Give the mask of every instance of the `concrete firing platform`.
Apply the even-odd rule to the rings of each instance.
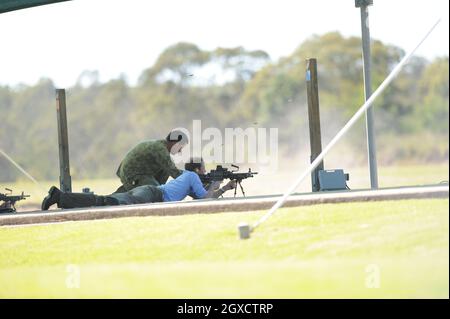
[[[240,198],[226,198],[214,200],[197,200],[178,202],[145,204],[120,206],[97,207],[78,209],[39,211],[22,213],[0,214],[0,226],[34,224],[52,223],[72,221],[106,219],[114,218],[144,216],[166,216],[194,214],[251,211],[269,209],[280,198],[280,194],[270,196],[264,196]],[[330,192],[295,194],[290,196],[283,207],[295,207],[320,204],[395,200],[406,199],[443,198],[449,198],[449,185],[440,185],[381,189],[377,190],[358,190]]]

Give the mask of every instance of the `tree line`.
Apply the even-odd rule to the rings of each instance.
[[[311,36],[289,55],[274,62],[265,51],[249,51],[242,48],[218,48],[211,51],[203,50],[191,43],[178,43],[164,50],[153,65],[143,71],[136,85],[129,85],[124,76],[101,84],[96,71],[83,71],[74,87],[66,88],[71,166],[72,174],[80,178],[112,177],[120,161],[127,151],[140,140],[164,137],[172,127],[189,127],[194,119],[202,120],[205,126],[223,129],[227,127],[279,127],[280,152],[293,152],[300,149],[308,149],[305,68],[307,58],[318,58],[320,104],[324,142],[330,139],[364,101],[361,50],[361,39],[357,37],[345,37],[335,31],[327,34]],[[375,111],[380,161],[386,163],[396,160],[410,160],[426,162],[448,160],[449,57],[440,57],[430,61],[421,57],[414,57],[394,82],[376,102]],[[36,85],[0,86],[0,147],[38,179],[55,179],[59,175],[55,103],[55,86],[51,79],[43,78]],[[372,72],[374,89],[378,86],[405,54],[401,48],[375,40],[372,44]],[[11,181],[21,177],[10,163],[0,156],[0,181]],[[346,140],[355,150],[363,147],[360,136],[363,131],[356,129]]]

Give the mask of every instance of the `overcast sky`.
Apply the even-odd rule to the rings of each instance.
[[[41,77],[49,77],[60,87],[72,87],[83,70],[98,70],[102,82],[125,74],[130,83],[134,83],[142,70],[152,65],[159,54],[168,46],[181,41],[189,41],[209,50],[219,47],[243,46],[247,49],[263,49],[275,60],[282,56],[288,55],[304,40],[310,36],[336,30],[345,35],[360,35],[359,9],[354,8],[354,0],[188,0],[75,0],[66,2],[0,14],[0,85],[33,84]],[[370,22],[372,37],[408,50],[412,48],[438,18],[442,18],[441,24],[425,43],[417,54],[430,58],[449,54],[449,0],[374,0],[374,6],[370,8]]]

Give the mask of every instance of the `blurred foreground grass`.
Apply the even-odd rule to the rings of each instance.
[[[282,209],[253,233],[250,240],[238,241],[236,227],[240,221],[255,222],[263,212],[232,213],[162,217],[144,217],[30,226],[0,228],[0,298],[55,297],[218,298],[449,298],[449,199],[432,199],[321,205],[298,208]]]

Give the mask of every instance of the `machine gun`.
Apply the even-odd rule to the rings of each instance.
[[[241,185],[242,180],[253,177],[255,175],[259,173],[255,172],[252,172],[250,168],[249,168],[248,172],[238,172],[239,168],[237,165],[232,164],[231,166],[236,169],[232,171],[219,165],[208,173],[206,174],[199,174],[200,179],[203,184],[209,184],[214,181],[222,181],[226,179],[235,180],[239,186],[241,190],[243,196],[245,197],[245,193],[242,184]],[[234,197],[236,197],[237,191],[237,186],[234,191]]]
[[[21,195],[10,195],[12,194],[12,190],[7,188],[4,189],[10,193],[6,194],[0,193],[0,213],[12,213],[16,212],[15,203],[18,201],[23,200],[31,196],[29,195],[24,195],[23,191]]]

